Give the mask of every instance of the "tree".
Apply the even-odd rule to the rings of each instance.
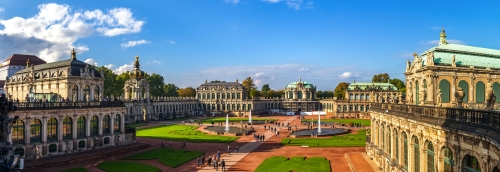
[[[316,94],[317,99],[318,98],[322,98],[323,96],[323,91],[317,91]]]
[[[345,99],[345,92],[347,89],[349,85],[349,83],[343,82],[342,82],[338,84],[334,91],[334,97],[336,97],[340,100]]]
[[[164,84],[165,85],[163,76],[162,76],[158,74],[154,73],[151,75],[146,75],[145,78],[147,81],[149,85],[149,92],[151,97],[160,97],[165,96],[165,91],[163,88]]]
[[[124,90],[125,82],[130,79],[130,76],[128,72],[126,72],[121,74],[117,76],[116,77],[114,83],[114,90],[115,88],[114,96],[120,96],[124,94]],[[130,97],[129,97],[125,99],[130,99]],[[131,96],[132,94],[128,95]]]
[[[247,77],[242,83],[242,84],[247,90],[247,94],[246,94],[249,99],[251,97],[250,92],[251,89],[255,89],[255,85],[253,79],[251,77]]]
[[[191,87],[186,87],[188,88],[185,88],[177,90],[178,95],[181,97],[195,97],[196,95],[196,91],[195,89]]]
[[[178,97],[179,95],[177,91],[179,88],[173,84],[167,84],[163,87],[165,94],[165,96],[170,97]]]
[[[260,95],[259,91],[254,88],[250,90],[249,95],[251,98],[254,97],[259,97]]]
[[[329,98],[334,97],[334,92],[332,91],[323,91],[323,97],[325,98]]]
[[[271,90],[269,86],[269,84],[264,84],[262,87],[261,91],[266,92],[269,90]]]
[[[103,89],[103,96],[105,97],[113,95],[117,95],[117,90],[115,86],[115,80],[117,76],[116,74],[115,74],[109,69],[103,66],[96,68],[99,71],[103,71],[104,77],[104,88],[100,88],[101,90]],[[98,93],[96,94],[101,94],[99,93]],[[121,89],[123,89],[122,87]]]
[[[405,84],[402,80],[395,78],[396,79],[391,79],[390,82],[392,84],[402,93],[406,93],[406,88]]]
[[[384,74],[380,74],[376,75],[373,76],[372,81],[374,83],[388,83],[390,79],[390,78],[389,74],[385,73]]]

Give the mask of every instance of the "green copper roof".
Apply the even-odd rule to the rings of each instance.
[[[376,88],[381,87],[379,88],[385,91],[386,91],[390,88],[391,88],[396,91],[398,89],[393,84],[387,83],[381,83],[363,82],[354,82],[348,86],[348,90],[351,91],[358,87],[362,90],[366,90],[366,88]]]
[[[291,82],[293,83],[289,83],[286,87],[287,88],[296,88],[298,83],[300,83],[298,82]],[[315,87],[311,84],[307,82],[300,82],[301,83],[304,85],[304,88],[312,88]]]
[[[434,50],[434,64],[442,66],[451,66],[452,61],[452,57],[455,56],[455,60],[456,66],[463,67],[467,67],[472,66],[482,68],[500,68],[500,50],[484,48],[464,45],[454,44],[441,44],[426,51],[421,55],[424,65],[428,64],[427,63],[427,53]]]

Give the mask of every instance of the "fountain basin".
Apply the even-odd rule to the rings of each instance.
[[[318,133],[317,128],[316,128],[312,130],[308,129],[305,129],[297,131],[298,132],[293,131],[290,135],[291,138],[304,137],[311,137],[311,133],[315,133],[313,134],[319,137],[326,136],[330,136],[342,134],[349,133],[350,130],[349,129],[341,128],[337,128],[333,129],[329,128],[321,128],[321,132]]]
[[[226,127],[212,126],[206,126],[204,129],[205,131],[209,133],[214,134],[233,136],[240,136],[244,134],[245,133],[245,129],[244,128],[234,127],[229,127],[229,130],[226,130]]]

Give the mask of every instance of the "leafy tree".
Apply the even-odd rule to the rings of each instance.
[[[165,96],[170,97],[175,97],[179,96],[178,92],[176,91],[179,89],[176,85],[175,87],[175,84],[167,84],[163,87],[165,94]]]
[[[195,89],[191,87],[186,87],[188,88],[185,88],[177,90],[178,95],[181,97],[195,97],[196,93],[196,90]]]
[[[251,89],[255,89],[255,85],[253,79],[251,77],[247,77],[242,83],[242,84],[247,90],[247,94],[246,94],[249,99],[251,97],[250,92]]]
[[[254,97],[259,97],[260,96],[260,92],[254,88],[250,90],[249,95],[251,98]]]
[[[323,96],[323,91],[317,91],[316,94],[317,99],[318,98],[322,98]]]
[[[162,76],[158,74],[154,73],[151,75],[146,75],[145,79],[146,79],[149,85],[149,89],[150,97],[158,97],[165,96],[165,91],[163,88],[164,84],[165,85],[163,76]]]
[[[334,97],[334,92],[332,91],[323,91],[323,97],[326,98],[331,97],[329,98]]]
[[[125,82],[130,79],[130,76],[128,72],[126,72],[121,74],[117,76],[116,77],[114,83],[114,87],[115,91],[114,92],[114,96],[120,96],[124,94],[124,90]],[[129,96],[131,96],[130,94]]]
[[[406,92],[406,88],[405,84],[402,80],[395,78],[393,79],[392,80],[391,78],[390,83],[397,87],[398,89],[401,93],[405,93]]]
[[[103,66],[96,68],[99,71],[103,71],[104,75],[104,88],[100,88],[101,90],[104,89],[103,92],[104,95],[103,96],[105,97],[113,95],[117,95],[117,90],[115,86],[115,80],[117,76],[116,74],[115,74],[109,69]],[[122,87],[121,89],[123,89]]]
[[[264,84],[262,87],[261,91],[266,92],[269,90],[271,90],[269,86],[269,84]]]
[[[389,74],[385,73],[384,74],[380,74],[376,75],[373,76],[372,81],[374,83],[388,83],[390,79],[390,78]]]
[[[334,91],[334,97],[338,97],[336,98],[340,100],[342,99],[345,99],[345,93],[349,85],[349,83],[343,82],[342,82],[338,84]]]

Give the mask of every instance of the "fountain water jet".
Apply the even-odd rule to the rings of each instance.
[[[318,113],[318,131],[316,132],[321,133],[321,126],[320,117],[321,113]],[[314,116],[314,112],[313,110],[313,114]]]
[[[225,131],[229,131],[230,130],[229,127],[229,122],[228,115],[227,113],[226,120],[226,124]]]
[[[250,109],[249,120],[248,122],[252,125],[252,109]]]

